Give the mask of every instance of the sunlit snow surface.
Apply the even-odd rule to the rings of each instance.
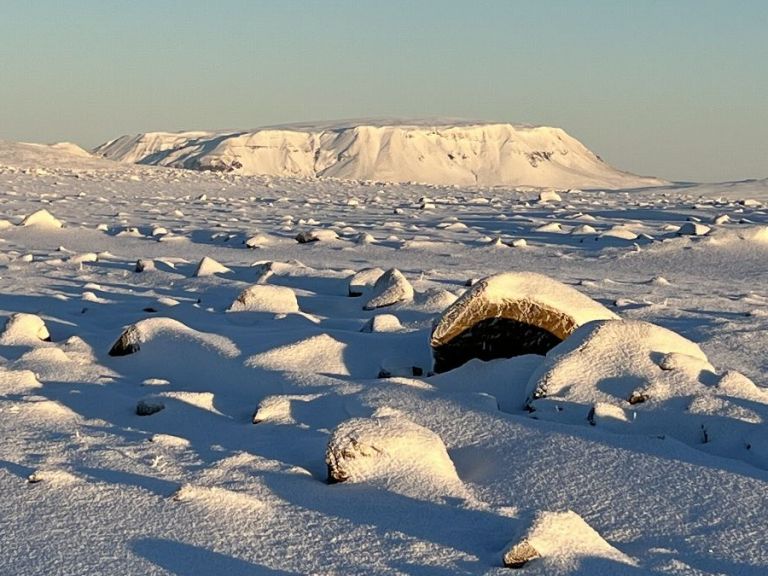
[[[35,314],[13,321],[0,342],[0,574],[425,574],[504,574],[503,553],[526,537],[542,556],[521,568],[531,574],[765,574],[768,570],[768,407],[765,402],[768,314],[768,183],[764,181],[609,192],[560,190],[557,195],[502,188],[436,187],[238,176],[125,165],[87,157],[70,146],[0,145],[0,330],[13,313]],[[596,390],[594,423],[574,415],[572,402],[561,418],[557,396],[538,403],[553,414],[525,411],[529,382],[543,364],[538,356],[469,364],[431,377],[430,328],[441,312],[466,290],[467,281],[503,271],[536,271],[573,286],[624,318],[655,323],[699,345],[709,362],[673,359],[681,371],[702,373],[680,395],[707,387],[710,367],[715,387],[695,403],[667,401],[652,433],[638,433],[631,407],[613,408],[613,388]],[[414,298],[367,312],[371,283],[359,285],[362,296],[348,297],[352,274],[371,267],[400,270],[414,288]],[[357,431],[349,422],[365,422],[365,454],[348,482],[327,484],[326,448],[339,424],[351,447]],[[616,356],[604,370],[592,349],[576,382],[589,384],[589,374],[622,374]],[[122,332],[135,323],[139,351],[121,357],[107,354]],[[570,391],[560,371],[558,397],[590,407],[583,388]],[[254,283],[284,289],[255,291],[245,305],[232,305]],[[675,421],[694,431],[701,416],[708,434],[675,434]],[[298,244],[297,233],[332,229],[315,242]],[[388,314],[386,329],[361,329],[378,314]],[[652,402],[637,407],[638,421],[652,418]],[[229,271],[205,264],[206,275],[193,275],[205,256]],[[162,409],[146,417],[135,414],[138,403]],[[646,363],[629,371],[634,376],[656,369]],[[154,264],[134,272],[138,259]]]

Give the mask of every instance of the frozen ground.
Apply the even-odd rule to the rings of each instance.
[[[517,558],[533,547],[540,556],[521,568],[528,574],[601,574],[762,575],[768,572],[768,469],[765,332],[768,327],[768,181],[616,191],[574,191],[552,194],[501,188],[441,187],[248,177],[126,165],[84,157],[71,147],[48,148],[0,143],[0,315],[17,315],[0,337],[0,574],[200,574],[507,574],[502,558]],[[678,404],[658,406],[658,428],[651,434],[627,425],[602,425],[617,414],[604,403],[588,418],[561,418],[557,398],[546,398],[550,412],[524,410],[529,379],[543,368],[541,356],[473,363],[430,377],[429,333],[434,319],[465,290],[466,280],[504,271],[535,271],[574,286],[625,319],[650,321],[697,343],[712,365],[692,364],[698,350],[687,343],[687,373],[739,371],[700,412]],[[414,287],[414,299],[371,311],[362,309],[369,296],[348,297],[348,279],[363,267],[398,268]],[[140,349],[123,357],[107,355],[126,327],[135,324],[128,337]],[[614,359],[604,368],[598,354],[565,360],[614,374],[625,369]],[[678,433],[677,421],[696,427],[699,415],[708,427],[701,437]],[[329,485],[325,453],[349,481]],[[559,371],[563,402],[583,401]],[[300,245],[293,237],[314,230],[322,240]],[[746,377],[756,384],[749,400],[728,390],[747,390]],[[742,442],[731,450],[718,449],[720,436]],[[655,415],[652,403],[637,407],[638,418]],[[275,290],[252,290],[233,306],[245,289],[258,282]],[[390,317],[361,332],[371,318],[382,313]],[[633,377],[649,368],[628,365]]]

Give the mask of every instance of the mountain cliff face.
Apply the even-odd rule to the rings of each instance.
[[[445,185],[524,186],[567,188],[625,188],[661,185],[663,180],[639,176],[618,170],[608,165],[578,141],[559,128],[526,126],[507,124],[447,123],[443,124],[362,122],[318,125],[292,125],[237,132],[193,132],[171,133],[157,132],[122,137],[102,145],[94,150],[95,154],[120,161],[191,169],[233,172],[244,175],[259,174],[309,178],[324,177],[391,182],[414,182]]]

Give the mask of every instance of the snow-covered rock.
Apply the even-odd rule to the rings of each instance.
[[[377,279],[371,291],[371,296],[363,308],[366,310],[371,310],[392,305],[400,302],[412,300],[414,295],[414,289],[410,283],[398,269],[394,268],[388,270]]]
[[[7,320],[3,331],[0,337],[0,344],[5,345],[27,345],[51,340],[50,334],[45,323],[42,318],[35,314],[21,313],[13,313]]]
[[[291,288],[286,287],[260,284],[256,284],[248,287],[242,291],[230,306],[228,311],[235,312],[265,312],[277,314],[285,314],[298,312],[299,308],[295,293]]]
[[[573,288],[548,277],[536,273],[514,272],[494,275],[481,280],[444,311],[432,332],[430,342],[433,352],[436,373],[457,367],[472,358],[489,359],[527,354],[543,354],[567,337],[581,325],[592,320],[618,318],[614,313]]]
[[[376,267],[371,268],[365,268],[357,272],[350,279],[348,285],[348,292],[349,296],[354,297],[360,296],[373,287],[376,282],[385,272],[383,269]]]
[[[708,234],[712,229],[708,226],[698,222],[685,222],[679,229],[677,233],[680,235],[695,236],[703,236]]]
[[[240,352],[233,342],[222,336],[197,331],[174,319],[162,317],[145,319],[128,326],[109,350],[109,356],[124,356],[138,352],[143,345],[157,338],[168,338],[178,343],[182,341],[192,341],[217,352],[224,357],[236,357]]]
[[[32,226],[40,228],[49,228],[53,229],[60,228],[63,226],[62,222],[56,218],[46,209],[40,209],[27,216],[18,224],[23,227],[28,227]]]
[[[301,244],[323,241],[327,242],[338,239],[338,235],[334,230],[328,229],[313,229],[311,230],[303,231],[296,235],[295,240]]]
[[[193,273],[193,277],[203,277],[232,272],[231,270],[214,259],[205,255],[200,261]]]
[[[503,564],[510,568],[526,568],[525,573],[548,574],[570,574],[584,560],[589,558],[606,560],[629,567],[637,566],[634,560],[611,545],[604,539],[576,513],[572,511],[564,512],[545,512],[539,513],[532,524],[521,538],[511,543],[503,554]],[[534,561],[535,565],[529,566],[534,570],[529,570],[527,564]]]
[[[97,148],[94,153],[116,160],[202,170],[233,172],[246,175],[265,174],[277,176],[319,177],[397,182],[417,182],[452,185],[495,185],[570,188],[623,188],[661,185],[662,180],[637,176],[610,167],[578,141],[559,128],[503,124],[441,122],[427,120],[406,122],[371,121],[309,125],[289,125],[252,131],[220,132],[151,133],[120,137]],[[421,203],[424,210],[434,208],[434,204],[425,201]]]
[[[394,411],[381,410],[369,418],[354,418],[341,423],[333,432],[326,448],[326,459],[329,483],[346,482],[371,482],[381,484],[397,491],[427,492],[431,490],[465,495],[465,490],[441,438],[432,431],[415,423]]]
[[[603,427],[614,432],[662,436],[669,435],[681,441],[720,455],[742,459],[761,467],[768,467],[768,459],[752,446],[756,425],[768,419],[768,393],[736,371],[717,372],[698,345],[665,328],[637,320],[608,320],[588,323],[577,330],[565,341],[550,351],[545,360],[530,377],[527,387],[527,407],[540,419]]]
[[[403,327],[398,318],[391,314],[379,314],[368,320],[361,330],[361,332],[372,333],[397,332],[403,330]]]

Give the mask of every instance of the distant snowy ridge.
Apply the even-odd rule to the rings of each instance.
[[[370,180],[386,182],[413,182],[444,185],[519,186],[563,188],[630,188],[662,185],[667,182],[657,178],[639,176],[613,168],[560,128],[494,123],[441,122],[413,121],[392,123],[364,121],[314,125],[300,124],[270,127],[248,131],[167,133],[157,132],[121,137],[95,148],[95,154],[124,162],[237,173],[244,175],[267,175],[309,178],[326,177],[354,180]]]

